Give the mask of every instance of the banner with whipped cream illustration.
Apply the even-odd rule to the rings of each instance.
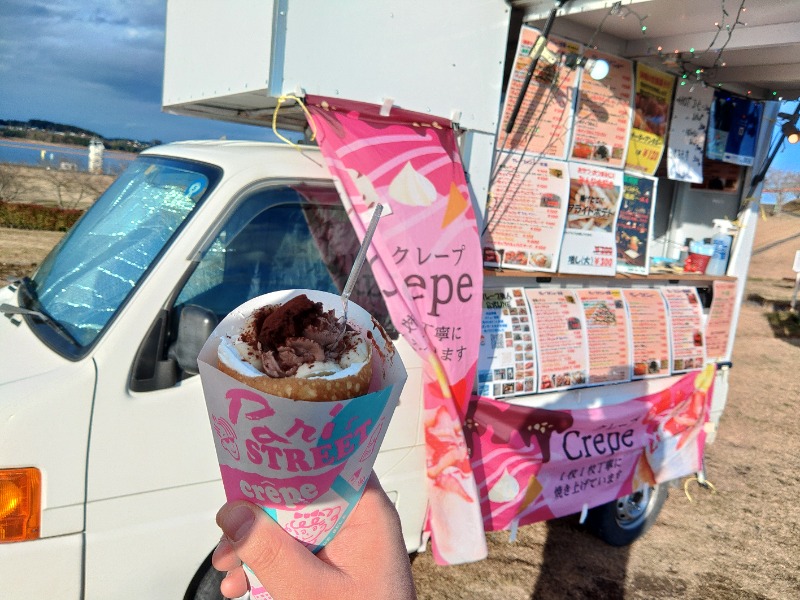
[[[580,410],[552,410],[515,405],[483,397],[474,397],[465,423],[472,464],[479,489],[485,530],[502,530],[577,513],[635,492],[644,486],[662,483],[694,473],[701,469],[715,373],[715,365],[707,365],[703,370],[646,382],[647,395],[626,397],[617,392],[615,404]]]
[[[475,377],[479,346],[483,274],[480,239],[454,132],[448,120],[399,109],[340,99],[306,96],[306,104],[321,152],[335,178],[339,192],[357,235],[362,239],[376,204],[385,206],[367,256],[394,323],[425,362],[424,377],[425,428],[430,499],[429,520],[434,558],[441,564],[455,564],[485,559],[487,551],[478,498],[461,426]]]

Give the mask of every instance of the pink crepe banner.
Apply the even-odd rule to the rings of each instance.
[[[429,521],[434,556],[439,564],[456,564],[484,559],[487,553],[477,492],[461,425],[472,388],[478,357],[483,282],[481,249],[477,225],[453,129],[449,121],[392,107],[385,117],[380,106],[346,100],[309,96],[305,98],[319,147],[339,187],[340,195],[359,239],[363,237],[376,204],[385,206],[367,257],[395,325],[424,360],[424,393],[427,464],[430,498]]]
[[[482,397],[474,397],[465,425],[472,463],[479,489],[486,530],[514,529],[518,526],[577,513],[632,493],[644,486],[666,482],[701,470],[705,440],[705,425],[709,415],[715,371],[714,365],[708,365],[701,371],[648,382],[649,394],[600,408],[577,410],[549,410],[515,405]]]

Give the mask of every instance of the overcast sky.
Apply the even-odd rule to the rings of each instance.
[[[0,118],[21,120],[42,119],[86,128],[108,138],[120,137],[149,141],[155,139],[170,141],[181,139],[219,137],[274,140],[270,129],[228,124],[216,121],[161,113],[161,101],[166,0],[0,0]]]

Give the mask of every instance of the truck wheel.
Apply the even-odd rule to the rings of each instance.
[[[220,584],[226,574],[218,571],[211,565],[210,556],[209,556],[197,573],[185,597],[185,600],[226,600],[220,591]]]
[[[610,545],[615,546],[627,546],[643,535],[654,523],[668,495],[668,489],[666,484],[657,484],[589,510],[585,524],[588,531]]]

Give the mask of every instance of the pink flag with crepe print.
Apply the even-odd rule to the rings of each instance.
[[[597,408],[574,410],[552,410],[516,405],[483,397],[473,399],[465,424],[472,462],[481,500],[486,531],[500,530],[577,513],[635,492],[643,487],[665,482],[697,472],[701,469],[716,367],[710,363],[705,368],[684,375],[647,381],[647,395],[629,397],[618,403]]]
[[[359,238],[363,238],[376,204],[383,204],[383,212],[367,256],[395,325],[424,360],[424,392],[427,469],[430,498],[429,521],[434,558],[441,564],[457,564],[484,559],[487,553],[479,501],[461,424],[467,409],[477,364],[482,304],[482,258],[477,225],[453,129],[447,120],[393,108],[384,117],[380,106],[340,99],[306,96],[306,101],[319,146],[339,187],[340,195]]]

